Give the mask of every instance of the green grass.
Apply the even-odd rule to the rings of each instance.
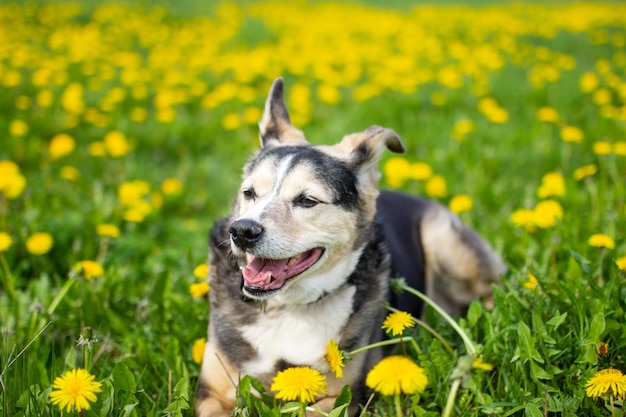
[[[200,15],[138,6],[74,8],[31,4],[0,4],[0,161],[16,163],[27,185],[15,198],[7,198],[7,174],[0,178],[0,232],[12,237],[12,245],[0,251],[0,416],[66,415],[49,401],[53,380],[68,370],[86,366],[103,388],[85,416],[190,415],[200,367],[191,356],[194,342],[206,336],[209,304],[190,295],[189,285],[202,281],[192,273],[207,257],[207,233],[213,222],[229,211],[242,166],[257,146],[256,120],[246,119],[246,111],[259,112],[272,78],[284,75],[288,105],[295,122],[313,143],[335,143],[345,134],[379,124],[393,129],[404,139],[409,163],[423,161],[446,180],[447,193],[433,198],[447,205],[455,195],[466,194],[473,200],[473,209],[459,214],[500,252],[511,270],[496,292],[492,310],[477,301],[457,322],[493,369],[488,372],[464,367],[468,352],[459,334],[432,308],[424,317],[455,352],[450,355],[443,343],[421,327],[404,332],[417,343],[406,345],[408,355],[424,368],[430,382],[424,393],[401,396],[405,415],[438,416],[453,402],[452,415],[551,416],[624,415],[623,402],[585,396],[585,384],[599,370],[612,367],[626,373],[626,274],[615,262],[626,255],[626,54],[626,9],[615,3],[464,7],[448,6],[382,11],[370,6],[256,2],[233,7],[215,5]],[[529,231],[510,220],[517,209],[533,208],[545,198],[559,202],[564,214],[554,225]],[[118,194],[121,183],[144,180],[151,190],[140,198],[152,211],[141,221],[128,221]],[[121,157],[91,155],[90,146],[112,131],[123,132],[133,149]],[[280,404],[251,397],[244,378],[240,414],[279,415]],[[564,179],[564,193],[542,198],[537,193],[545,174],[558,171]],[[36,256],[26,249],[27,238],[35,232],[48,232],[55,241],[49,252]],[[75,150],[56,159],[49,153],[49,141],[60,132],[75,138]],[[505,123],[494,122],[478,107],[483,97],[492,97],[509,115]],[[104,276],[86,280],[72,267],[81,260],[96,260],[104,267]],[[376,396],[364,415],[394,415],[394,399]],[[427,182],[408,179],[397,171],[399,189],[418,195],[428,195]],[[562,140],[561,127],[579,127],[585,136],[579,144]],[[449,65],[461,75],[462,85],[452,88],[438,72]],[[615,248],[591,247],[587,239],[599,232],[613,238]],[[122,231],[118,239],[99,236],[95,230],[102,223],[113,223]],[[537,112],[542,106],[557,109],[560,118],[556,123],[538,121]],[[453,138],[454,126],[464,118],[475,125],[462,141]],[[337,86],[339,100],[334,102],[316,94],[319,85]],[[167,196],[160,186],[168,178],[179,179],[182,192]],[[574,177],[577,168],[594,163],[598,172],[582,180]],[[594,73],[599,84],[584,92],[580,82],[585,73]],[[364,102],[355,91],[358,86],[373,86],[377,92]],[[63,97],[72,82],[86,86],[80,97]],[[87,326],[94,332],[90,347],[76,343]],[[60,178],[63,167],[75,167],[80,175],[74,180]],[[546,77],[556,70],[556,79],[532,82],[531,72]],[[165,122],[158,109],[175,110],[174,119]],[[134,53],[140,64],[133,66],[119,51]],[[110,103],[106,97],[121,86],[122,97]],[[609,142],[610,153],[598,154],[598,142]],[[537,277],[538,287],[528,290],[529,272]],[[468,47],[469,54],[454,54],[453,45]],[[52,103],[41,102],[42,90],[51,93]],[[392,178],[383,177],[380,188],[391,188]],[[596,352],[602,342],[609,346],[606,356]],[[146,112],[144,119],[133,116],[138,108]],[[421,78],[408,89],[400,86]]]

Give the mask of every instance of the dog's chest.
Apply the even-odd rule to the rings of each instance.
[[[278,367],[286,365],[310,366],[323,372],[328,371],[328,366],[325,360],[327,345],[330,339],[340,343],[342,332],[352,312],[353,299],[356,289],[352,286],[344,286],[336,292],[315,303],[309,305],[277,308],[269,308],[264,312],[260,312],[255,323],[241,327],[241,334],[256,351],[257,355],[244,363],[242,367],[243,373],[257,376],[276,372]]]

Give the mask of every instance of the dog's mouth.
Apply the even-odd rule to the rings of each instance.
[[[324,252],[323,248],[314,248],[296,256],[285,259],[270,259],[258,257],[249,254],[249,262],[242,272],[244,284],[244,290],[248,295],[256,297],[266,297],[278,291],[290,280],[308,269],[316,263],[321,257]]]

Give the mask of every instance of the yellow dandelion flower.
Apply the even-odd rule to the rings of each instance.
[[[190,285],[189,290],[193,298],[201,298],[205,296],[210,290],[209,284],[205,281],[203,282],[195,283]]]
[[[168,178],[163,181],[161,185],[161,189],[165,195],[173,195],[180,194],[182,190],[182,183],[178,179],[174,178]]]
[[[110,156],[115,157],[121,157],[127,154],[131,149],[131,147],[123,133],[118,131],[111,131],[105,135],[103,141],[104,147],[106,151]]]
[[[528,280],[523,284],[524,288],[531,290],[535,290],[538,284],[538,280],[537,279],[533,274],[529,272],[528,275]]]
[[[385,319],[382,325],[382,329],[393,336],[397,336],[402,334],[405,329],[410,328],[415,326],[416,322],[414,318],[408,313],[403,311],[397,311],[389,314]]]
[[[0,232],[0,252],[3,252],[8,250],[11,246],[13,242],[13,241],[10,235],[4,232]]]
[[[473,202],[471,198],[467,195],[463,194],[455,195],[451,200],[449,204],[450,210],[455,213],[459,214],[459,213],[471,210],[473,206]]]
[[[393,355],[384,358],[371,369],[367,375],[366,380],[366,385],[370,388],[384,395],[390,396],[403,394],[413,394],[419,392],[423,392],[429,382],[423,369],[416,364],[410,359],[404,356]]]
[[[596,89],[600,81],[598,75],[593,72],[587,72],[582,75],[579,84],[582,92],[588,93]]]
[[[104,275],[104,270],[101,264],[95,261],[89,260],[84,260],[76,263],[72,270],[76,273],[81,274],[84,279],[88,281],[94,278],[100,277]]]
[[[595,141],[593,145],[593,150],[594,154],[599,155],[608,155],[612,153],[612,144],[608,142],[604,141]]]
[[[276,392],[276,398],[280,400],[289,401],[298,401],[302,403],[310,403],[314,401],[316,396],[327,392],[327,385],[325,377],[316,370],[308,367],[291,367],[277,373],[272,382],[270,389]]]
[[[335,373],[337,378],[342,378],[343,376],[344,358],[342,350],[340,350],[338,344],[333,340],[329,340],[327,347],[327,351],[325,357],[329,365],[331,372]]]
[[[49,154],[52,159],[57,159],[66,155],[70,154],[75,148],[76,144],[74,138],[67,134],[63,133],[56,135],[51,139],[48,150]]]
[[[487,372],[493,371],[494,367],[492,364],[486,362],[485,363],[482,357],[478,357],[474,359],[472,366],[473,369],[477,369]]]
[[[253,106],[254,107],[249,107],[244,110],[243,117],[244,121],[248,124],[256,124],[262,117],[262,111],[259,107]]]
[[[581,180],[587,177],[594,175],[597,171],[597,166],[594,164],[590,164],[588,165],[582,166],[575,170],[574,173],[574,178],[577,180]]]
[[[542,177],[541,184],[537,192],[537,193],[540,198],[544,198],[556,196],[561,196],[565,195],[565,181],[563,175],[557,172],[553,172],[546,174]]]
[[[227,113],[222,119],[222,127],[227,130],[234,130],[238,129],[241,125],[242,124],[241,117],[236,113]]]
[[[50,393],[50,399],[53,404],[58,406],[62,411],[64,408],[67,413],[73,408],[78,412],[89,409],[92,402],[96,401],[96,393],[101,392],[101,383],[94,380],[96,378],[84,369],[76,369],[65,372],[62,376],[56,378],[53,383],[54,390]]]
[[[623,257],[617,258],[615,262],[619,269],[626,272],[626,256],[621,256]]]
[[[42,232],[38,232],[40,233],[35,233],[27,238],[26,243],[26,247],[28,252],[34,255],[43,255],[49,252],[53,246],[54,241],[52,236],[48,233]]]
[[[626,376],[619,370],[612,368],[608,368],[599,371],[591,378],[587,381],[586,388],[586,395],[593,398],[612,396],[617,399],[626,398]]]
[[[192,347],[192,358],[195,363],[199,364],[201,363],[203,358],[206,345],[206,338],[200,338],[196,340],[195,341]]]
[[[553,200],[546,200],[537,204],[534,210],[533,222],[537,227],[544,228],[554,227],[559,219],[560,221],[563,217],[563,210],[560,204]]]
[[[561,139],[566,142],[577,143],[583,142],[584,135],[581,129],[577,127],[569,125],[561,127],[560,133]]]
[[[421,181],[422,180],[426,180],[431,177],[433,171],[430,165],[424,162],[417,162],[410,164],[409,171],[409,179]]]
[[[145,196],[150,193],[150,185],[146,181],[140,180],[130,181],[124,182],[118,186],[118,200],[121,205],[127,207],[131,207],[136,205]]]
[[[531,232],[535,231],[535,227],[534,218],[535,217],[534,210],[530,209],[522,208],[524,209],[519,209],[515,211],[511,214],[510,219],[513,224],[518,227],[524,227],[527,231]]]
[[[600,342],[600,343],[596,351],[597,356],[602,357],[607,356],[609,351],[609,347],[608,343],[604,342]]]
[[[615,243],[613,238],[605,234],[594,234],[588,238],[588,243],[590,246],[607,248],[608,249],[615,249]]]
[[[452,129],[452,137],[456,140],[460,141],[465,139],[467,135],[475,130],[475,125],[474,121],[467,119],[461,119],[463,120],[458,120],[455,124]]]
[[[75,181],[79,178],[80,174],[79,170],[76,167],[67,165],[61,168],[60,173],[60,177],[63,179],[70,181]]]
[[[447,194],[447,185],[445,179],[439,175],[435,175],[428,180],[425,187],[426,194],[431,197],[436,198],[444,198]]]
[[[96,229],[96,231],[97,235],[102,236],[114,238],[116,238],[120,236],[120,232],[119,228],[115,225],[111,224],[99,224]]]
[[[402,186],[405,181],[411,176],[411,165],[405,158],[399,157],[392,157],[387,160],[383,166],[383,171],[386,182],[393,187],[398,187]]]
[[[194,268],[193,275],[198,278],[203,279],[204,279],[208,276],[209,265],[205,263],[202,263]]]
[[[543,107],[537,110],[537,119],[542,122],[547,123],[558,123],[559,119],[559,114],[554,108],[550,107]]]
[[[102,156],[106,155],[106,149],[103,142],[99,141],[97,141],[89,144],[88,149],[88,153],[92,156]]]
[[[613,153],[616,155],[622,156],[626,156],[626,141],[619,141],[614,144],[613,149]]]
[[[18,137],[25,136],[28,132],[29,128],[27,123],[21,120],[14,120],[10,122],[9,127],[9,131],[11,135],[11,136]]]
[[[7,160],[0,161],[0,193],[2,193],[9,199],[14,199],[20,196],[26,186],[26,180],[20,172],[18,165],[11,161]]]

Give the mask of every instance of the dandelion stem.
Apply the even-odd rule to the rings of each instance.
[[[454,355],[454,351],[452,348],[443,337],[425,322],[413,316],[413,319],[418,325],[426,330],[438,340],[439,340],[447,351],[452,355]],[[393,312],[402,311],[387,305],[387,309]]]
[[[403,416],[402,411],[402,407],[401,402],[400,395],[398,392],[394,397],[394,402],[396,411],[396,415],[397,417],[401,417]]]
[[[476,348],[471,340],[464,330],[462,329],[454,319],[433,301],[428,297],[422,293],[410,287],[403,283],[399,284],[402,289],[414,295],[422,300],[430,306],[446,320],[450,324],[463,340],[467,353],[471,356],[476,356]]]
[[[461,383],[461,379],[455,379],[453,382],[446,404],[442,417],[449,417],[451,414],[455,401],[457,393]]]
[[[66,281],[64,285],[61,289],[57,294],[50,305],[47,310],[48,315],[52,315],[58,306],[73,284],[75,280],[70,278]]]
[[[7,278],[2,280],[3,285],[6,289],[9,295],[9,299],[13,299],[15,290],[14,286],[13,277],[3,254],[0,253],[0,260],[2,264],[3,272],[3,276]]]
[[[348,355],[352,355],[380,347],[397,344],[405,342],[411,342],[415,349],[419,351],[418,347],[415,341],[412,337],[406,336],[404,337],[386,340],[375,343],[361,347],[350,352],[348,352]]]

